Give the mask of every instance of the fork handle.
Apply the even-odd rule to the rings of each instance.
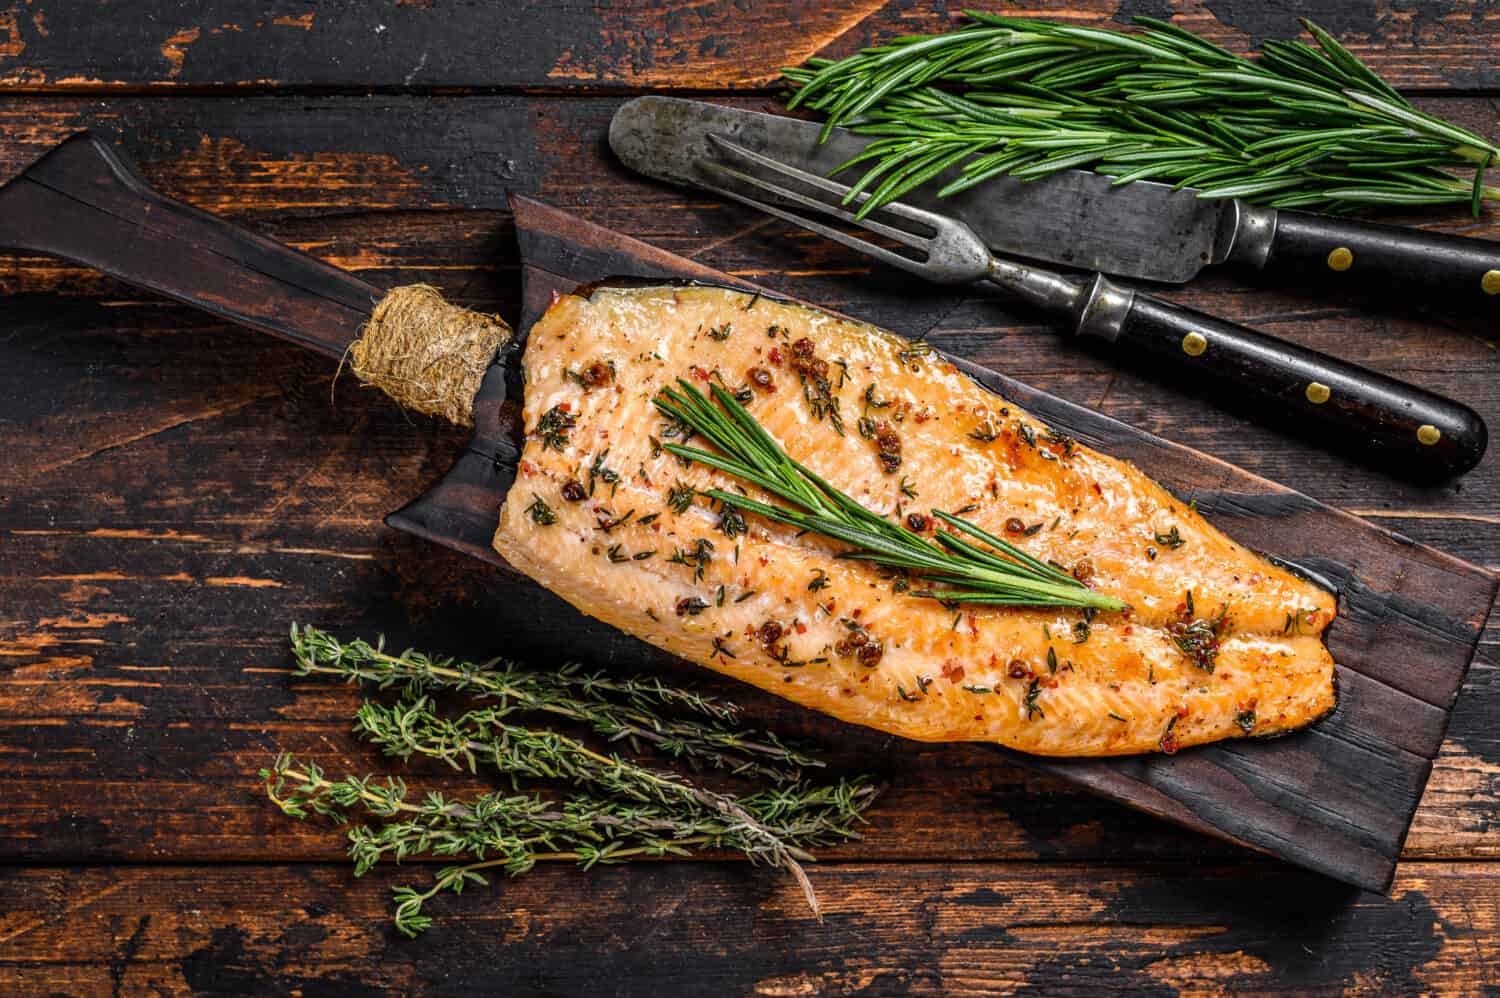
[[[1434,482],[1463,474],[1479,463],[1487,445],[1487,429],[1481,417],[1467,406],[1424,389],[1240,325],[1119,286],[1099,276],[1090,285],[1087,292],[1068,305],[1080,334],[1109,337],[1126,355],[1148,363],[1154,372],[1174,375],[1191,390],[1262,423],[1293,432],[1335,452],[1349,454],[1401,477]]]

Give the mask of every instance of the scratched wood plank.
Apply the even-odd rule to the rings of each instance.
[[[1341,664],[1339,706],[1332,717],[1294,736],[1263,745],[1217,744],[1178,758],[1139,757],[1117,760],[1044,760],[1013,758],[1154,815],[1267,852],[1369,889],[1383,890],[1394,868],[1497,588],[1493,575],[1375,528],[1294,492],[1044,393],[1003,375],[959,361],[970,376],[1078,440],[1135,463],[1183,498],[1189,498],[1244,545],[1304,567],[1337,588],[1341,626],[1328,632],[1330,649]],[[560,292],[613,277],[683,278],[763,290],[528,198],[513,198],[525,280],[520,338]],[[495,561],[488,544],[495,512],[511,485],[520,421],[502,386],[476,397],[474,451],[449,472],[441,484],[390,521],[459,550]],[[485,384],[514,380],[514,360],[502,356]]]
[[[644,0],[607,4],[377,2],[278,0],[248,8],[231,0],[207,0],[189,5],[167,0],[103,4],[61,0],[36,0],[0,15],[0,80],[14,88],[62,90],[331,87],[403,89],[490,87],[743,89],[774,84],[779,67],[819,54],[835,56],[906,33],[942,30],[959,22],[958,9],[942,3],[858,0],[810,4],[791,0],[652,3]],[[1294,8],[1252,3],[1195,3],[1188,0],[1031,0],[1003,6],[1007,14],[1061,17],[1079,25],[1120,26],[1139,13],[1165,17],[1242,53],[1267,37],[1295,37],[1298,15],[1314,18],[1400,87],[1490,89],[1500,78],[1500,28],[1481,0],[1384,7],[1327,0],[1307,0]]]
[[[1219,994],[1473,994],[1493,985],[1500,952],[1500,867],[1468,863],[1404,863],[1391,898],[1358,893],[1313,876],[1261,864],[1230,867],[1169,863],[1138,868],[1037,864],[830,864],[811,871],[825,912],[821,925],[809,916],[795,888],[768,871],[739,864],[683,863],[600,868],[590,873],[546,865],[519,878],[429,902],[437,925],[417,942],[402,939],[388,925],[388,886],[421,881],[431,867],[373,873],[357,882],[343,868],[313,865],[43,868],[0,872],[0,987],[10,994],[423,994],[772,995]]]
[[[253,772],[280,743],[364,770],[378,765],[341,733],[352,695],[302,708],[283,677],[282,626],[294,617],[370,635],[382,629],[421,645],[490,655],[489,629],[516,601],[489,571],[380,528],[380,517],[413,497],[458,454],[462,440],[402,415],[344,378],[330,396],[331,364],[48,260],[5,260],[0,282],[10,292],[0,358],[0,558],[0,638],[7,800],[23,801],[4,822],[11,859],[337,855],[338,839],[266,835],[266,807],[253,796]],[[691,257],[909,333],[936,322],[942,347],[1275,477],[1329,502],[1353,506],[1468,559],[1496,562],[1496,460],[1445,490],[1415,490],[1252,427],[1060,341],[1033,319],[983,301],[965,301],[867,267],[743,212],[654,187],[597,158],[562,154],[602,126],[617,101],[544,99],[496,124],[497,98],[414,101],[319,100],[289,116],[273,100],[74,101],[66,97],[72,127],[149,113],[151,128],[127,145],[155,185],[214,206],[381,284],[427,279],[471,303],[517,315],[514,231],[488,195],[435,212],[418,210],[421,198],[456,186],[434,174],[454,148],[445,137],[429,151],[403,137],[425,105],[444,136],[468,130],[485,160],[534,140],[538,150],[519,173],[523,186]],[[839,762],[886,758],[891,787],[867,855],[953,857],[1236,855],[962,748],[935,752],[855,740]],[[1248,289],[1223,276],[1194,287],[1182,298],[1468,398],[1493,421],[1500,412],[1489,344],[1456,330]],[[1408,841],[1408,855],[1494,857],[1500,774],[1494,669],[1476,665]],[[46,100],[0,104],[8,128],[46,117]],[[753,716],[795,726],[806,716],[751,699]],[[170,776],[166,800],[142,800],[140,775]],[[840,740],[848,731],[831,725],[808,733]],[[319,188],[318,169],[329,169],[338,186]]]

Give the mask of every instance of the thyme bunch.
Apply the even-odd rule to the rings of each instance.
[[[678,389],[664,389],[654,403],[663,416],[684,423],[715,447],[718,453],[679,444],[664,444],[664,448],[677,456],[713,467],[755,485],[792,505],[778,506],[714,488],[702,494],[746,512],[845,543],[851,548],[842,556],[919,574],[933,589],[913,591],[913,595],[973,604],[1081,607],[1110,610],[1124,609],[1125,603],[1087,587],[1073,577],[958,516],[935,509],[931,513],[955,532],[937,532],[931,541],[868,510],[803,465],[793,460],[732,394],[711,383],[714,404],[690,382],[678,378]],[[984,548],[960,536],[960,532],[984,544]]]
[[[1500,188],[1484,185],[1485,170],[1500,154],[1496,144],[1414,107],[1331,36],[1306,18],[1300,22],[1316,42],[1265,40],[1258,61],[1247,60],[1167,22],[1139,16],[1134,34],[966,10],[972,23],[947,33],[901,37],[838,61],[819,59],[782,71],[795,90],[788,103],[826,114],[825,135],[844,123],[877,140],[838,170],[864,166],[845,203],[869,190],[862,216],[957,167],[961,173],[937,192],[946,197],[1005,173],[1028,180],[1069,168],[1088,168],[1115,178],[1117,184],[1147,179],[1197,189],[1202,198],[1239,198],[1280,207],[1346,212],[1363,205],[1420,205],[1468,202],[1477,216],[1482,200],[1500,198]]]
[[[385,689],[400,685],[411,695],[443,689],[498,702],[493,709],[496,718],[527,712],[543,713],[588,725],[594,733],[611,742],[622,740],[636,749],[643,742],[666,755],[742,775],[763,778],[780,783],[800,780],[803,768],[817,768],[823,764],[809,754],[780,740],[774,733],[729,727],[739,713],[735,704],[665,684],[655,677],[615,678],[585,671],[575,663],[542,672],[500,659],[476,663],[428,655],[410,648],[397,654],[386,651],[382,638],[374,645],[359,639],[347,643],[315,627],[292,625],[291,638],[296,676],[326,676]],[[665,708],[697,716],[677,717],[661,713]]]
[[[783,745],[767,734],[756,745],[774,749],[771,761],[735,770],[741,775],[778,775],[773,787],[742,795],[700,788],[680,776],[599,751],[566,733],[517,725],[511,717],[524,709],[548,712],[591,725],[590,711],[614,695],[632,699],[634,711],[651,720],[664,704],[723,719],[736,716],[734,705],[649,679],[611,679],[577,672],[533,673],[508,663],[500,670],[409,652],[388,656],[380,643],[341,642],[324,632],[306,627],[292,630],[298,675],[322,675],[384,687],[405,684],[398,703],[365,702],[356,715],[354,732],[392,757],[430,757],[475,774],[491,768],[508,779],[511,787],[464,798],[431,792],[417,798],[399,776],[329,777],[319,766],[284,753],[260,773],[268,796],[286,815],[300,819],[321,816],[346,825],[356,877],[385,860],[397,862],[419,856],[460,857],[465,862],[440,868],[427,890],[404,885],[394,890],[396,928],[413,937],[432,925],[423,905],[438,894],[488,882],[483,871],[498,869],[513,877],[544,861],[573,861],[586,870],[598,864],[726,849],[787,870],[797,879],[814,913],[817,899],[801,864],[813,858],[807,849],[853,839],[876,790],[864,779],[843,779],[819,786],[791,780]],[[462,689],[493,702],[449,718],[424,689]],[[521,787],[523,780],[573,788],[560,801]],[[822,765],[817,759],[798,751],[794,767]],[[579,703],[590,708],[575,715],[549,709]]]

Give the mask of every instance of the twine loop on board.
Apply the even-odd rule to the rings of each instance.
[[[420,284],[394,288],[381,300],[346,355],[351,369],[363,383],[380,389],[405,408],[444,419],[463,427],[472,426],[472,402],[486,371],[501,346],[513,335],[503,319],[448,303],[436,288]]]

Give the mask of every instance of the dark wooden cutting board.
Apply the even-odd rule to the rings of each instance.
[[[1334,714],[1306,730],[1280,739],[1225,742],[1180,753],[1096,760],[1042,759],[996,749],[1006,759],[1051,772],[1119,802],[1374,891],[1386,891],[1498,586],[1492,574],[1197,451],[1167,441],[964,360],[948,358],[983,384],[1090,447],[1133,462],[1243,545],[1301,569],[1338,590],[1340,614],[1326,636],[1338,666],[1339,703]],[[470,450],[432,491],[391,518],[391,524],[502,565],[488,544],[511,481],[519,436],[517,358],[525,333],[558,294],[611,277],[687,279],[748,288],[757,287],[529,199],[512,198],[523,267],[523,309],[517,341],[487,379],[476,404],[476,433]]]

